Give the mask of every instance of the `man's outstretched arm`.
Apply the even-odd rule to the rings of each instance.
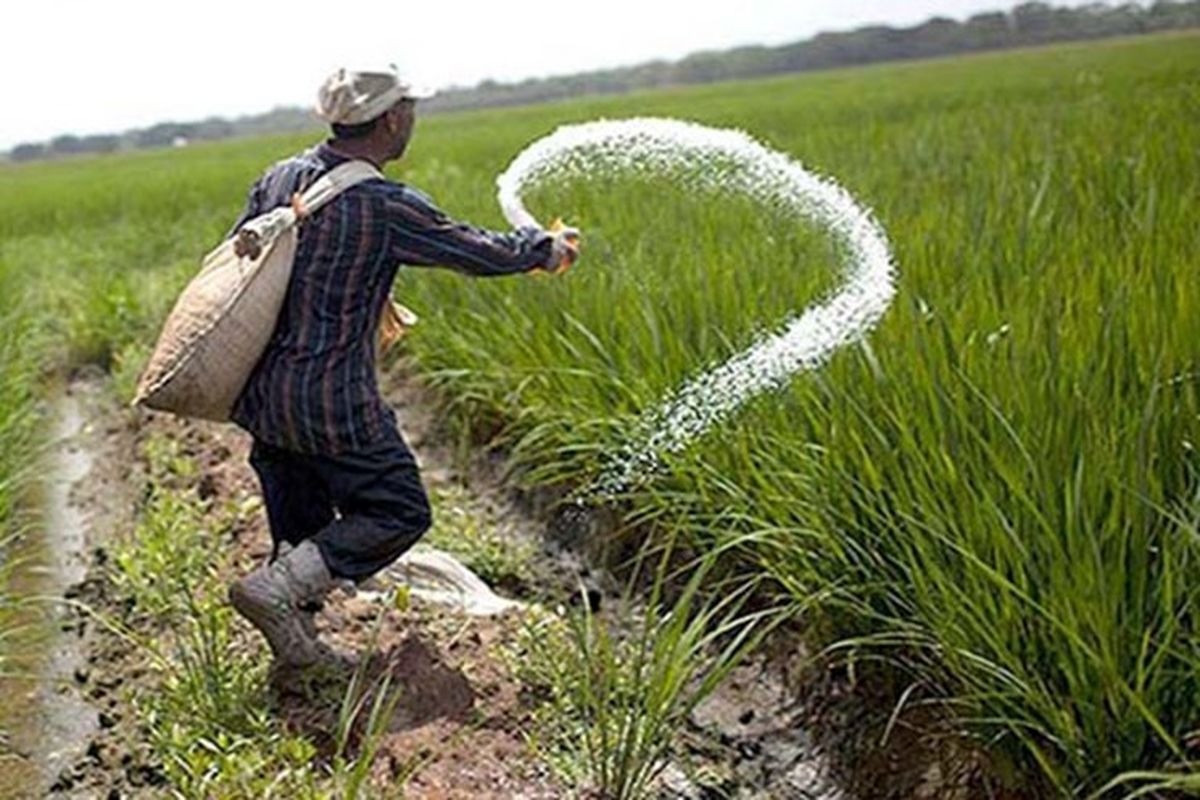
[[[406,186],[393,186],[385,199],[384,215],[389,231],[392,254],[397,261],[414,266],[444,266],[475,276],[495,276],[525,272],[535,268],[555,268],[560,257],[553,234],[534,226],[522,227],[508,233],[491,231],[452,219],[438,208],[423,194]]]

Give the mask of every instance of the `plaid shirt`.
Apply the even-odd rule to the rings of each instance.
[[[519,273],[544,264],[550,256],[551,236],[536,228],[524,228],[503,235],[451,220],[421,193],[406,185],[375,179],[351,187],[302,224],[289,289],[272,338],[235,406],[233,420],[255,437],[275,446],[299,452],[335,454],[353,452],[396,436],[395,417],[378,393],[375,359],[377,331],[399,265],[446,266],[471,275],[492,276]],[[346,159],[324,143],[272,167],[252,186],[247,205],[232,231],[250,219],[280,205]]]

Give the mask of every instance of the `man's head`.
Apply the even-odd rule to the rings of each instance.
[[[330,123],[334,138],[341,142],[353,141],[366,145],[385,155],[384,160],[395,160],[402,156],[412,135],[415,118],[415,99],[404,98],[378,116],[365,122],[354,124]]]
[[[411,137],[415,116],[415,100],[430,96],[431,92],[418,88],[403,80],[394,69],[383,72],[354,72],[343,69],[330,76],[319,90],[317,109],[319,115],[330,123],[336,140],[378,153],[382,161],[394,160],[403,154]]]

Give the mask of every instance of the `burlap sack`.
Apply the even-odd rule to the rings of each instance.
[[[383,176],[371,164],[357,160],[343,164],[323,176],[289,206],[279,207],[245,224],[241,230],[252,232],[262,250],[255,256],[240,257],[235,250],[235,239],[227,240],[207,255],[199,273],[186,287],[166,321],[154,351],[139,380],[134,404],[194,417],[227,422],[237,399],[270,340],[288,287],[297,243],[297,222],[310,215],[346,189],[362,181]]]

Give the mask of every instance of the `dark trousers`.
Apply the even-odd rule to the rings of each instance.
[[[296,453],[255,439],[249,461],[260,479],[271,532],[277,550],[281,541],[295,545],[312,537],[334,577],[360,581],[381,570],[409,549],[431,526],[431,509],[413,456],[398,435],[393,439],[351,454],[329,455]]]

